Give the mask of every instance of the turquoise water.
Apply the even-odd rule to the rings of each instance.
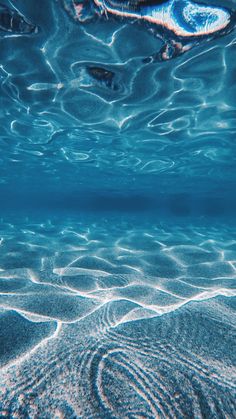
[[[161,2],[94,1],[20,0],[16,2],[4,0],[0,6],[0,125],[0,192],[1,196],[0,217],[0,418],[232,418],[236,416],[235,391],[235,350],[236,204],[235,191],[236,169],[235,149],[236,117],[235,2],[230,0],[196,3],[185,0],[173,0]]]

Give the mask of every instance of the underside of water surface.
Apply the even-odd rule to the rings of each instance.
[[[236,262],[236,6],[235,0],[165,0],[39,0],[2,0],[0,6],[0,289],[0,418],[64,419],[221,418],[236,418],[235,296]]]

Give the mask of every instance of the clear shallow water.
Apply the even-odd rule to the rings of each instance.
[[[17,8],[33,26],[29,35],[1,31],[0,70],[1,105],[0,112],[1,175],[0,180],[1,205],[0,248],[0,360],[2,370],[0,401],[1,417],[39,418],[80,418],[232,417],[236,416],[235,395],[235,265],[236,261],[235,190],[235,31],[212,40],[206,39],[186,53],[168,61],[145,63],[145,59],[161,49],[162,41],[149,32],[149,25],[115,18],[99,19],[83,24],[74,21],[57,1],[33,3],[29,0],[18,0]],[[235,2],[225,1],[224,6],[234,10]]]

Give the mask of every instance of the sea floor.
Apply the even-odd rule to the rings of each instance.
[[[0,361],[2,365],[0,407],[0,418],[232,418],[236,416],[235,323],[235,304],[236,250],[235,227],[223,224],[182,223],[160,222],[118,217],[48,219],[44,221],[14,220],[14,224],[5,220],[1,221],[0,272]]]

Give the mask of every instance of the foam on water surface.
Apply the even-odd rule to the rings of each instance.
[[[107,20],[110,15],[125,19],[131,19],[149,24],[151,32],[158,38],[162,39],[164,43],[164,47],[158,52],[148,59],[143,62],[170,60],[189,50],[203,39],[208,39],[224,35],[233,30],[235,23],[235,13],[229,9],[212,5],[208,5],[187,0],[151,1],[125,1],[95,0],[90,2],[83,0],[64,0],[65,9],[77,20],[82,23],[89,21],[96,15],[105,16]]]

